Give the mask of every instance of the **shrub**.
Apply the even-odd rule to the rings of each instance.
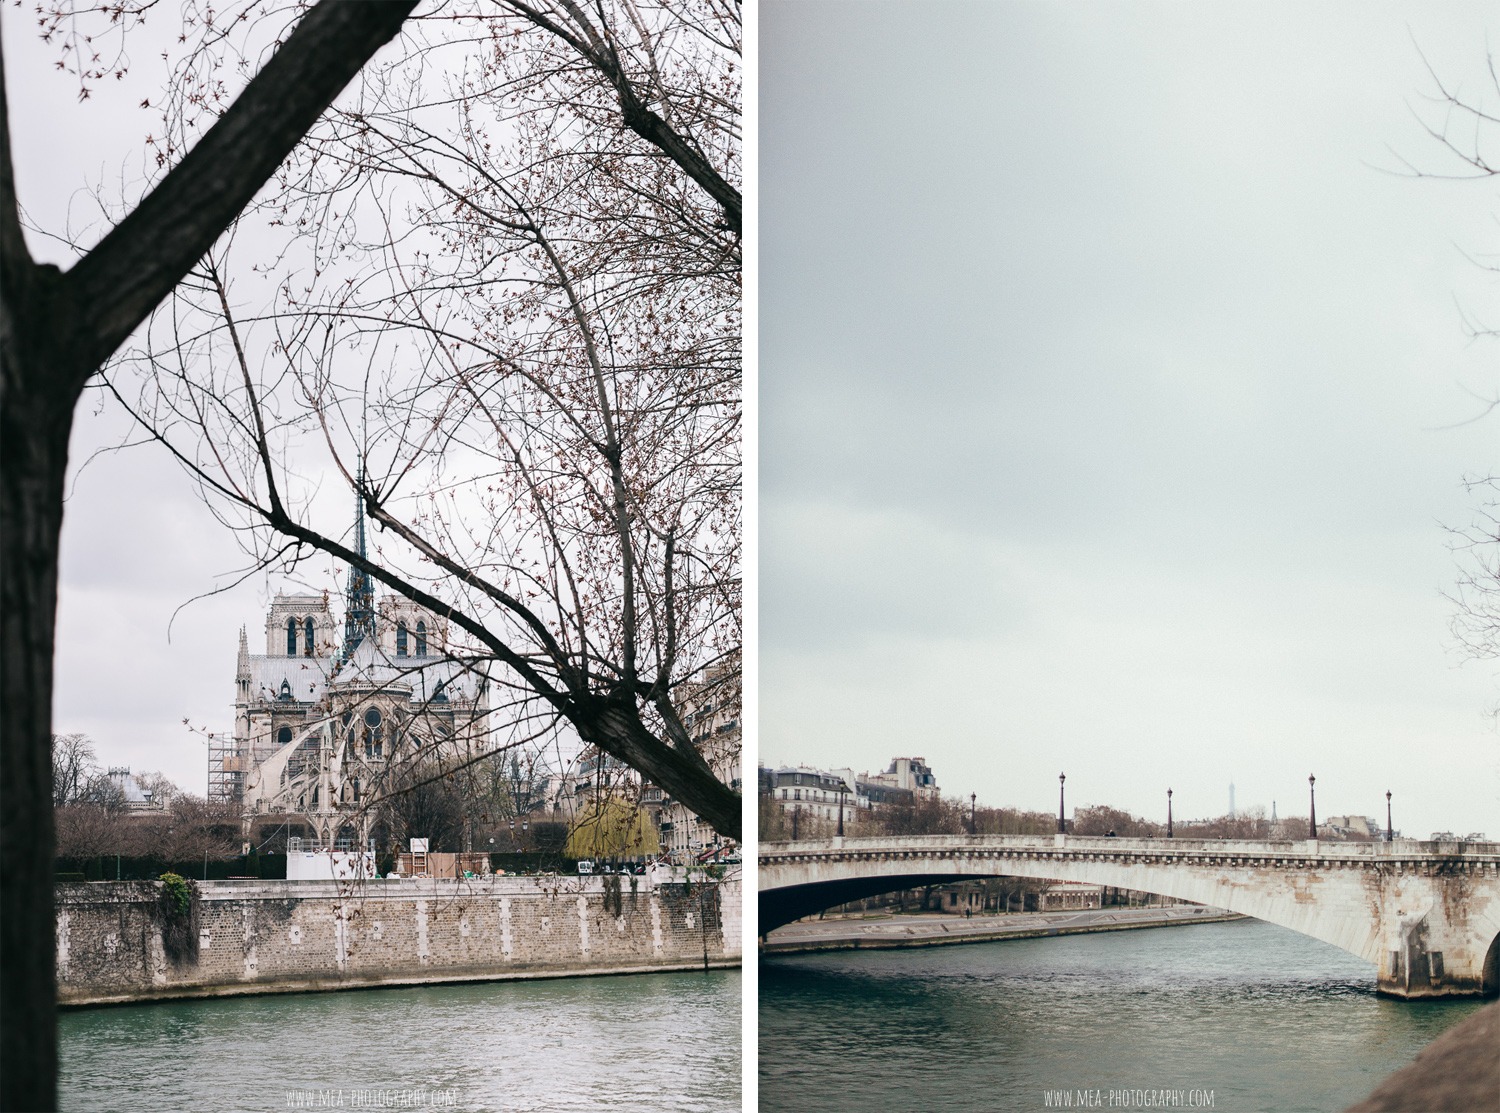
[[[162,887],[158,906],[162,924],[162,942],[167,955],[175,963],[196,962],[198,954],[196,895],[191,883],[177,873],[167,872],[159,876]]]
[[[160,880],[163,885],[163,902],[169,913],[175,913],[173,918],[186,916],[190,910],[192,901],[192,893],[188,882],[179,874],[168,872],[160,875]]]

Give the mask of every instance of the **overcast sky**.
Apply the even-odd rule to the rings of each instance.
[[[875,769],[896,755],[926,755],[946,792],[1047,809],[1066,769],[1070,804],[1111,803],[1160,819],[1169,785],[1180,817],[1224,812],[1232,779],[1239,803],[1305,812],[1308,773],[1317,774],[1319,814],[1379,813],[1390,788],[1399,828],[1500,831],[1500,747],[1489,712],[1500,698],[1495,665],[1463,662],[1448,631],[1455,566],[1442,527],[1467,523],[1475,505],[1460,480],[1496,469],[1500,415],[1459,427],[1500,387],[1500,351],[1465,335],[1463,312],[1494,317],[1495,281],[1468,258],[1500,251],[1500,190],[1488,182],[1419,181],[1389,173],[1402,156],[1436,171],[1450,168],[1412,115],[1432,88],[1422,61],[1476,96],[1485,94],[1486,5],[761,4],[760,722],[762,759]],[[143,449],[97,461],[78,478],[65,517],[55,727],[90,733],[106,762],[162,770],[193,792],[204,790],[206,751],[181,721],[230,730],[237,627],[261,628],[268,595],[285,584],[263,578],[181,610],[242,563],[238,551],[160,454]],[[134,107],[161,82],[145,50],[128,80],[83,103],[19,11],[5,10],[5,50],[19,193],[41,226],[61,230],[83,184],[135,176],[153,116]],[[74,464],[120,431],[112,417],[79,414]],[[62,262],[67,253],[34,238],[35,253]]]
[[[279,590],[340,589],[342,571],[323,558],[307,566],[300,584],[261,574],[222,594],[194,602],[194,598],[234,582],[247,561],[230,534],[209,514],[180,470],[157,449],[144,446],[87,460],[100,446],[118,443],[130,431],[119,415],[86,398],[77,415],[71,449],[73,475],[63,528],[53,729],[88,734],[94,741],[101,764],[164,772],[182,788],[200,795],[206,791],[207,753],[202,730],[232,731],[238,627],[248,625],[252,652],[265,652],[264,619],[270,595]],[[49,234],[87,228],[85,244],[97,241],[101,228],[88,188],[102,185],[106,197],[139,196],[148,134],[161,129],[157,113],[137,107],[143,99],[159,100],[165,72],[152,40],[171,31],[170,18],[150,24],[131,39],[134,65],[124,81],[107,83],[80,103],[76,81],[55,69],[58,51],[35,38],[30,13],[8,8],[2,12],[6,78],[18,195],[33,223]],[[38,259],[68,265],[72,252],[41,234],[31,234],[27,244]]]
[[[264,614],[255,586],[184,609],[167,637],[174,610],[216,584],[215,574],[244,563],[233,542],[213,521],[176,468],[154,450],[136,450],[95,460],[78,475],[80,465],[94,449],[121,436],[124,425],[87,404],[79,410],[72,443],[73,485],[64,515],[54,705],[54,730],[86,733],[94,740],[101,764],[163,771],[182,788],[202,795],[206,788],[206,746],[182,721],[217,730],[232,730],[237,633],[240,623],[263,626]],[[118,196],[121,179],[140,180],[145,136],[160,124],[150,112],[135,107],[145,98],[157,99],[162,75],[149,49],[136,50],[136,72],[80,104],[76,81],[53,68],[59,53],[34,37],[32,13],[8,7],[3,14],[5,73],[18,195],[27,213],[44,231],[58,235],[89,220],[85,186],[103,184]],[[35,258],[66,265],[72,254],[43,235],[30,234],[27,242]]]
[[[1500,251],[1500,192],[1492,183],[1413,180],[1381,169],[1454,169],[1413,117],[1433,88],[1423,64],[1496,108],[1485,74],[1487,4],[787,3],[760,5],[760,746],[763,761],[875,769],[896,755],[925,755],[945,792],[999,805],[1056,808],[1058,773],[1066,770],[1069,805],[1112,804],[1162,820],[1169,786],[1177,818],[1224,813],[1234,782],[1238,804],[1307,815],[1309,773],[1317,776],[1319,814],[1379,814],[1391,789],[1397,827],[1422,838],[1438,828],[1500,836],[1500,749],[1490,712],[1500,695],[1494,663],[1463,663],[1448,629],[1455,563],[1442,527],[1465,525],[1476,503],[1460,480],[1496,469],[1500,415],[1459,427],[1500,387],[1500,350],[1466,336],[1462,311],[1495,318],[1495,280],[1466,257]]]

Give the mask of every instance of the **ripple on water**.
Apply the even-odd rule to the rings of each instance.
[[[379,1090],[453,1092],[455,1110],[529,1110],[657,1109],[681,1113],[719,1113],[740,1108],[740,972],[714,971],[707,974],[660,974],[254,997],[68,1011],[61,1016],[61,1108],[79,1113],[132,1109],[253,1111],[288,1108],[297,1094],[344,1090],[344,1108],[354,1108],[355,1095]]]
[[[1044,1110],[1047,1089],[1213,1089],[1215,1112],[1333,1110],[1350,1105],[1447,1027],[1478,1007],[1470,1003],[1406,1003],[1376,997],[1373,968],[1340,950],[1267,924],[1249,920],[1142,931],[1104,933],[905,951],[873,951],[773,957],[761,963],[759,1065],[762,1110],[844,1113],[849,1093],[858,1093],[861,1113],[929,1109]]]

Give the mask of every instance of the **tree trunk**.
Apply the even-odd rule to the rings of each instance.
[[[69,435],[81,377],[68,349],[78,330],[58,326],[63,292],[56,268],[37,267],[19,289],[11,287],[0,322],[0,574],[0,700],[3,704],[3,742],[0,746],[0,925],[0,1108],[46,1111],[55,1108],[56,1042],[55,1011],[52,776],[50,750],[53,654],[59,544]]]
[[[582,740],[596,746],[646,775],[655,784],[684,804],[722,835],[739,842],[742,834],[742,796],[718,779],[701,759],[695,760],[663,742],[646,729],[632,704],[600,699],[569,714]]]
[[[68,274],[31,261],[20,225],[11,157],[3,67],[0,62],[0,1109],[52,1110],[56,1103],[55,941],[53,876],[54,842],[50,735],[59,548],[68,447],[74,409],[86,380],[211,246],[341,89],[379,47],[396,34],[415,0],[382,4],[321,3],[309,14],[230,108],[163,181]]]

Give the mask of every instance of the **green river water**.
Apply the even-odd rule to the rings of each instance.
[[[296,1109],[438,1109],[494,1111],[649,1110],[718,1113],[741,1109],[740,971],[733,970],[263,996],[72,1010],[61,1014],[61,1108],[71,1113],[135,1111],[254,1111]]]
[[[763,1113],[908,1113],[915,1110],[1041,1111],[1055,1109],[1211,1109],[1220,1113],[1339,1111],[1364,1097],[1386,1074],[1410,1061],[1433,1038],[1478,1007],[1478,1002],[1399,1002],[1375,996],[1373,967],[1337,949],[1260,921],[1246,921],[910,950],[847,952],[766,958],[760,964],[759,1093]]]

